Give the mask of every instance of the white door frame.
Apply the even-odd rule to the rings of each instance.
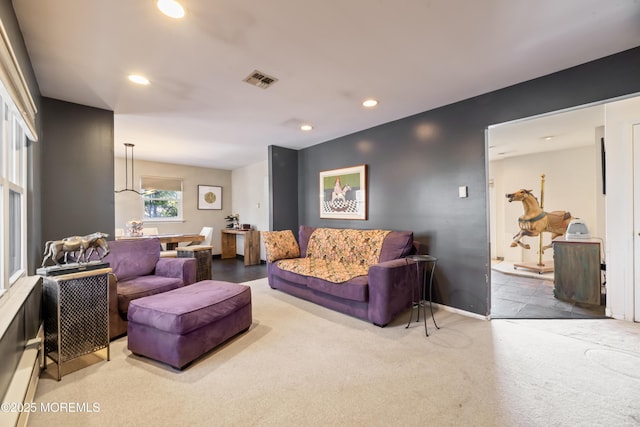
[[[605,256],[607,267],[607,298],[606,315],[617,319],[640,321],[640,317],[636,317],[635,290],[635,282],[634,271],[640,269],[634,267],[634,241],[636,233],[634,229],[634,182],[633,125],[640,123],[640,97],[635,97],[605,104],[605,123],[606,171],[607,193],[605,202],[606,216],[606,238]]]
[[[633,160],[634,180],[634,265],[634,285],[632,291],[634,295],[633,299],[634,303],[634,313],[633,320],[637,322],[640,321],[640,124],[634,124],[632,127]]]

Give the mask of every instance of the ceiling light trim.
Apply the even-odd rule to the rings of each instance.
[[[369,99],[366,99],[362,102],[362,106],[366,108],[373,108],[379,105],[379,101],[373,98],[367,98]]]
[[[149,79],[142,75],[138,74],[130,74],[127,78],[132,82],[136,84],[145,86],[150,84],[150,83]]]
[[[158,0],[156,4],[158,9],[165,15],[171,18],[178,19],[185,17],[185,10],[183,6],[178,2],[174,0]]]

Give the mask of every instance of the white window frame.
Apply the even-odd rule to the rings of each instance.
[[[142,215],[144,223],[175,222],[183,222],[184,220],[183,204],[184,194],[184,184],[182,178],[166,177],[162,177],[140,176],[140,186],[143,196],[141,199],[142,207]],[[179,182],[180,190],[161,188],[161,183],[156,190],[175,191],[179,194],[177,200],[178,206],[178,213],[176,217],[170,217],[152,218],[146,216],[145,203],[148,194],[144,191],[151,189],[145,188],[145,181],[150,181],[161,182],[165,180],[175,186]]]
[[[23,279],[27,276],[27,197],[28,155],[27,138],[34,142],[38,140],[36,129],[36,119],[37,109],[16,55],[12,48],[10,39],[0,19],[0,110],[4,110],[6,104],[8,109],[10,120],[14,121],[15,128],[23,131],[18,134],[22,139],[23,149],[19,160],[20,172],[19,183],[12,183],[9,178],[8,157],[9,144],[6,137],[6,131],[0,129],[0,225],[0,237],[2,241],[0,248],[0,297],[7,292],[12,285],[19,283],[20,288],[27,287],[33,287],[36,281]],[[10,228],[9,195],[10,190],[20,192],[20,247],[19,262],[20,268],[9,277],[10,265]],[[5,329],[3,325],[3,316],[0,316],[0,336]],[[4,113],[0,112],[0,116],[4,123]],[[0,315],[4,315],[6,311],[0,310]]]
[[[0,230],[3,244],[0,248],[0,295],[5,292],[21,278],[26,276],[27,244],[26,228],[27,218],[27,156],[26,137],[23,123],[20,118],[16,108],[3,85],[0,83],[0,117],[2,121],[0,135],[0,144],[2,152],[2,165],[0,173],[0,213],[2,226]],[[20,195],[19,242],[18,267],[12,274],[11,269],[11,243],[10,238],[12,213],[10,209],[10,195],[12,191]],[[21,147],[19,151],[13,150],[16,145]],[[13,176],[17,170],[17,175]]]

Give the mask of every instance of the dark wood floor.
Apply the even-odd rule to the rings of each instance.
[[[604,306],[594,307],[573,304],[556,299],[553,294],[553,282],[549,280],[510,275],[495,271],[492,271],[491,318],[527,319],[572,318],[604,318]],[[245,267],[243,259],[224,259],[214,258],[212,263],[213,279],[217,280],[240,283],[267,277],[267,271],[266,264]]]
[[[267,277],[267,269],[266,264],[262,264],[245,267],[243,259],[226,259],[214,258],[212,262],[212,274],[213,280],[228,281],[226,282],[241,283]]]

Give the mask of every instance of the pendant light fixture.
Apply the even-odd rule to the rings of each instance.
[[[129,187],[129,177],[131,177],[131,184],[133,188],[134,174],[134,156],[133,154],[134,144],[130,143],[124,143],[125,149],[125,188],[121,190],[115,190],[115,193],[120,193],[130,191],[140,195],[144,194],[134,189]],[[129,156],[131,160],[131,164],[129,168]],[[131,172],[129,175],[129,169],[130,168]]]

